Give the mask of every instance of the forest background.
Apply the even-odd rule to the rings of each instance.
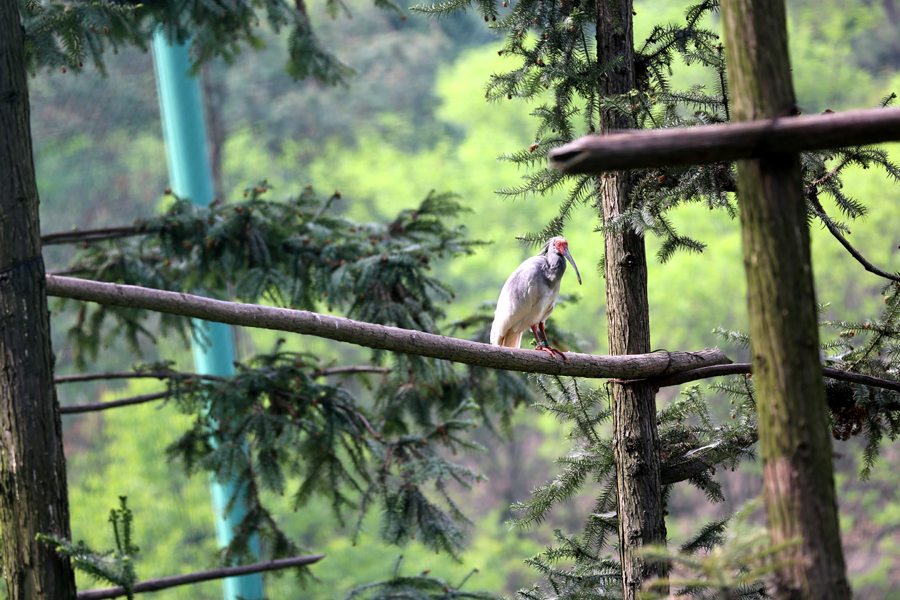
[[[321,40],[358,72],[347,88],[292,81],[283,71],[284,39],[270,33],[265,50],[245,52],[231,68],[213,61],[202,73],[219,166],[216,195],[226,200],[241,198],[244,188],[268,177],[275,198],[298,192],[309,183],[321,192],[342,191],[341,210],[356,221],[386,220],[403,208],[414,207],[431,190],[458,192],[471,212],[464,219],[471,238],[494,242],[473,256],[435,266],[457,292],[447,317],[460,318],[495,300],[506,277],[533,249],[517,243],[515,236],[538,230],[557,213],[558,197],[503,200],[495,192],[516,185],[522,173],[496,157],[529,146],[534,128],[528,104],[512,101],[488,105],[483,96],[488,74],[515,66],[497,55],[501,40],[475,15],[438,20],[399,17],[355,0],[348,3],[355,18],[334,20],[311,10]],[[150,55],[133,51],[108,59],[109,76],[42,73],[31,80],[32,122],[43,232],[126,224],[157,213],[171,202],[156,92]],[[522,531],[506,526],[511,502],[526,500],[532,488],[554,476],[553,460],[567,450],[566,432],[554,418],[523,407],[516,413],[514,441],[501,443],[486,431],[481,439],[491,450],[468,460],[490,480],[456,496],[476,522],[461,565],[416,546],[388,549],[377,540],[377,514],[355,547],[323,501],[294,514],[285,500],[277,517],[301,544],[328,557],[312,569],[318,580],[300,593],[292,576],[267,577],[269,598],[340,598],[355,585],[385,578],[401,552],[407,574],[427,570],[457,582],[473,567],[481,571],[467,586],[509,596],[538,578],[522,561],[542,550],[554,527],[576,531],[593,501],[574,499],[540,528]],[[165,448],[187,424],[173,406],[155,404],[64,418],[73,536],[95,547],[113,546],[106,516],[124,494],[135,515],[141,579],[208,568],[216,548],[206,479],[184,477],[180,465],[166,462]],[[788,3],[791,57],[799,105],[804,113],[872,107],[886,94],[900,91],[900,22],[894,1],[796,0]],[[712,328],[747,329],[744,273],[740,268],[739,224],[724,214],[696,204],[675,211],[673,221],[680,230],[709,244],[703,255],[679,253],[665,264],[649,263],[653,349],[690,350],[724,344]],[[841,525],[849,573],[857,599],[891,598],[900,586],[895,557],[900,553],[900,496],[892,467],[900,458],[900,447],[887,443],[869,482],[858,482],[860,442],[836,442]],[[580,301],[554,313],[553,320],[581,334],[584,352],[606,353],[603,279],[595,268],[603,252],[595,215],[585,207],[567,225],[565,233],[585,280],[581,289],[567,278],[562,293],[578,292]],[[862,223],[853,223],[851,241],[873,262],[888,271],[900,271],[900,188],[877,174],[857,169],[844,179],[871,211]],[[812,231],[818,299],[848,321],[877,313],[881,282],[861,270],[826,231]],[[759,464],[744,463],[738,472],[723,475],[726,503],[712,505],[694,489],[679,489],[669,505],[669,536],[677,542],[696,530],[698,524],[738,508],[762,489]],[[116,342],[100,355],[89,371],[128,370],[134,362],[174,358],[177,368],[192,371],[190,353],[177,339],[164,339],[137,358]],[[62,405],[107,400],[163,389],[159,383],[142,382],[67,385],[59,389]],[[642,39],[656,23],[679,22],[687,5],[669,0],[636,2],[635,40]],[[345,363],[364,362],[362,349],[291,335],[286,346]],[[67,315],[52,318],[58,375],[76,372],[65,338]],[[243,356],[273,348],[278,333],[242,329],[238,351]],[[220,582],[157,593],[162,598],[221,598]],[[64,268],[71,249],[46,248],[47,271]],[[704,83],[705,72],[678,68],[675,87]],[[745,349],[724,346],[732,360],[747,360]],[[726,419],[730,408],[723,398],[713,403]],[[665,403],[679,392],[674,389],[658,396]],[[892,159],[900,160],[900,147],[893,145]],[[658,243],[649,239],[650,256]]]

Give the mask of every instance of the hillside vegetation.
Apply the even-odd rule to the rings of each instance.
[[[551,196],[515,201],[499,199],[495,191],[515,184],[524,173],[496,157],[528,147],[535,133],[528,105],[512,101],[493,105],[483,99],[488,74],[508,68],[487,25],[471,15],[432,22],[416,15],[404,20],[355,0],[353,20],[317,17],[320,37],[359,72],[348,88],[293,82],[282,70],[283,39],[270,34],[265,51],[244,54],[233,67],[215,63],[203,73],[212,114],[217,116],[221,166],[217,191],[225,201],[239,198],[244,188],[268,177],[275,197],[292,194],[309,184],[324,191],[341,190],[341,209],[356,220],[379,220],[418,203],[431,190],[457,192],[471,211],[464,220],[471,238],[493,242],[476,255],[436,266],[455,289],[456,299],[447,309],[448,319],[461,318],[495,300],[504,281],[522,259],[536,251],[517,242],[517,235],[540,230],[557,212],[559,198]],[[150,55],[125,52],[108,63],[110,76],[41,75],[30,81],[43,231],[125,224],[158,212],[169,201],[163,194],[168,178]],[[509,505],[553,475],[553,460],[566,449],[566,435],[551,418],[520,407],[511,444],[483,433],[491,453],[470,457],[471,464],[491,478],[467,494],[463,508],[477,522],[462,566],[417,546],[386,548],[377,541],[376,518],[356,545],[331,518],[327,504],[314,504],[296,514],[282,501],[276,517],[311,551],[327,554],[304,598],[338,598],[359,583],[386,577],[401,552],[407,575],[432,568],[454,584],[474,567],[481,571],[469,586],[509,595],[536,578],[521,561],[541,550],[553,527],[577,526],[592,500],[576,498],[549,526],[531,532],[508,529]],[[215,544],[206,480],[185,478],[180,465],[167,463],[165,448],[186,424],[173,406],[146,405],[65,419],[73,536],[95,547],[111,546],[105,515],[127,494],[143,556],[138,572],[143,579],[204,568],[214,560]],[[798,0],[790,3],[791,54],[799,104],[803,112],[871,107],[892,90],[900,93],[900,45],[888,0],[882,3]],[[654,349],[691,350],[724,344],[712,331],[716,327],[747,330],[747,320],[738,223],[721,212],[694,205],[674,215],[675,227],[709,245],[702,254],[680,253],[664,264],[651,263],[649,280]],[[893,561],[899,550],[900,498],[892,469],[900,449],[888,443],[870,482],[858,482],[859,444],[837,441],[840,501],[848,566],[858,599],[890,598],[900,583]],[[554,313],[552,320],[580,334],[584,351],[605,353],[604,282],[596,267],[603,251],[595,214],[583,207],[564,231],[585,283],[580,287],[568,276],[561,290],[580,299]],[[858,170],[846,177],[846,190],[869,207],[868,217],[852,225],[851,241],[871,261],[887,271],[900,271],[900,187],[877,172]],[[812,231],[818,300],[844,319],[865,318],[879,310],[881,281],[863,272],[825,230]],[[726,505],[712,505],[685,490],[670,502],[670,537],[683,539],[698,521],[727,513],[758,493],[761,485],[758,464],[725,476]],[[175,340],[165,339],[136,358],[114,340],[89,371],[127,370],[132,363],[173,356],[182,370],[191,370],[190,353]],[[68,385],[59,389],[63,404],[111,399],[159,390],[159,383]],[[680,21],[684,6],[660,0],[637,2],[638,40],[656,23]],[[362,357],[361,350],[312,339],[288,339],[289,348],[317,353],[322,359]],[[65,342],[66,316],[53,320],[58,375],[75,371]],[[220,597],[220,584],[214,583],[157,593],[159,600]],[[243,331],[239,340],[242,353],[272,348],[278,336],[273,332]],[[296,598],[295,581],[290,575],[267,579],[269,598]],[[64,269],[69,251],[53,247],[47,252],[48,270]],[[704,74],[690,68],[678,70],[676,86],[704,83]],[[745,349],[725,346],[734,361],[747,359]],[[900,145],[893,145],[892,157],[900,161]]]

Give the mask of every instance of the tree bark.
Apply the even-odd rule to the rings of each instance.
[[[69,560],[58,555],[50,545],[35,540],[37,532],[70,539],[70,531],[65,462],[60,415],[53,379],[53,361],[39,228],[38,197],[32,152],[27,81],[24,66],[23,36],[18,5],[14,0],[0,0],[0,529],[2,533],[2,571],[9,600],[61,599],[76,598],[74,576]]]
[[[655,398],[658,388],[652,381],[619,382],[611,387],[614,416],[613,448],[616,464],[618,529],[624,600],[635,600],[645,577],[664,574],[665,567],[658,563],[648,563],[639,554],[640,548],[648,544],[666,544],[666,531],[662,501],[660,471],[660,442],[657,428]],[[611,355],[642,354],[650,352],[649,306],[647,290],[647,270],[645,244],[642,236],[629,229],[619,235],[605,235],[605,269],[609,351]],[[597,46],[597,64],[608,64],[618,58],[622,59],[598,82],[600,96],[622,95],[635,88],[632,0],[596,0]],[[623,171],[600,178],[603,221],[609,221],[627,209],[632,186],[629,172]],[[631,127],[631,123],[610,110],[600,114],[600,134]]]
[[[743,253],[748,282],[748,299],[759,422],[760,452],[763,461],[764,495],[770,533],[774,544],[801,537],[801,543],[785,550],[782,558],[791,562],[777,570],[776,585],[779,598],[818,600],[851,598],[841,546],[833,474],[832,451],[824,391],[818,355],[819,343],[806,211],[798,156],[794,154],[771,154],[762,158],[738,162]],[[741,120],[782,117],[796,113],[788,51],[784,0],[729,0],[722,5],[724,28],[735,119]]]

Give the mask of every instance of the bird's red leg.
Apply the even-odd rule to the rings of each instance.
[[[537,350],[549,352],[552,356],[556,357],[557,354],[566,360],[568,360],[563,352],[550,346],[545,330],[544,323],[540,321],[539,323],[531,327],[538,343]],[[542,337],[538,335],[536,328],[539,328]]]

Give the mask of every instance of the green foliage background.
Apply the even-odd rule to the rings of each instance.
[[[529,253],[514,237],[540,228],[556,213],[559,197],[538,197],[523,201],[497,200],[493,191],[514,184],[521,174],[513,164],[495,161],[498,155],[529,146],[533,129],[528,106],[520,102],[485,103],[484,85],[490,72],[509,68],[485,22],[465,16],[442,21],[406,20],[353,1],[354,20],[331,20],[311,13],[320,38],[360,72],[348,88],[294,82],[282,71],[285,40],[264,32],[267,49],[242,55],[231,69],[214,62],[203,76],[219,101],[225,129],[220,194],[236,199],[245,186],[267,176],[278,193],[292,193],[309,183],[324,191],[340,188],[347,216],[360,220],[382,219],[418,202],[430,189],[459,192],[474,212],[465,220],[473,238],[495,242],[477,255],[438,267],[456,289],[457,301],[447,309],[451,318],[467,315],[483,301],[494,300],[505,278]],[[110,76],[43,74],[31,80],[35,149],[44,231],[122,224],[159,211],[168,180],[149,56],[130,50],[108,64]],[[267,577],[270,598],[337,598],[357,584],[386,577],[400,552],[406,575],[429,569],[454,583],[475,566],[481,572],[466,585],[509,595],[535,578],[521,560],[542,550],[553,526],[575,529],[592,500],[575,500],[547,527],[513,532],[504,524],[511,501],[526,499],[530,489],[551,476],[553,459],[566,450],[565,434],[552,418],[521,409],[512,448],[483,437],[495,449],[470,461],[492,477],[467,495],[466,507],[476,522],[462,566],[413,544],[403,549],[382,547],[371,530],[355,547],[331,517],[325,502],[293,514],[285,502],[278,510],[280,520],[308,550],[329,556],[312,570],[319,580],[300,593],[292,576]],[[171,407],[143,406],[65,419],[73,536],[99,548],[113,545],[105,517],[120,495],[127,495],[144,557],[137,570],[142,579],[210,567],[215,549],[206,480],[185,478],[178,465],[166,464],[164,448],[188,423]],[[805,112],[871,107],[885,94],[900,90],[900,52],[880,7],[837,0],[794,0],[789,6],[792,59],[800,108]],[[710,245],[702,255],[679,253],[664,265],[649,266],[653,347],[678,350],[718,345],[712,328],[746,329],[745,289],[737,221],[693,205],[673,215],[675,226]],[[881,465],[868,483],[857,482],[860,446],[852,441],[837,444],[842,525],[851,578],[858,598],[889,598],[900,582],[891,567],[899,545],[892,533],[900,526],[900,495],[890,466],[899,458],[897,446],[885,445]],[[583,297],[576,307],[555,313],[552,319],[582,334],[587,352],[605,353],[604,284],[595,268],[603,249],[595,215],[582,208],[565,230],[585,283],[580,289],[567,278],[563,290]],[[825,230],[812,232],[818,298],[845,319],[866,318],[879,310],[881,283],[854,263]],[[868,219],[852,224],[850,240],[874,263],[889,271],[900,270],[897,224],[899,190],[878,173],[858,170],[846,176],[846,188],[870,207]],[[678,489],[670,505],[669,536],[683,540],[699,521],[726,513],[760,490],[759,466],[751,464],[724,476],[727,504],[712,507],[694,492]],[[62,403],[93,401],[156,391],[158,383],[61,386]],[[636,40],[658,22],[679,21],[684,6],[670,1],[637,2]],[[289,347],[350,363],[365,356],[361,351],[314,339],[290,339]],[[171,358],[190,371],[189,354],[172,339],[148,350],[145,359]],[[134,359],[114,344],[90,370],[126,370]],[[72,358],[63,341],[67,317],[53,319],[59,373],[72,372]],[[216,582],[156,594],[158,598],[216,598],[221,592]],[[277,333],[246,330],[242,349],[271,349]],[[678,72],[678,85],[703,82],[703,74],[689,68]],[[47,253],[48,267],[64,265],[68,250],[53,248]],[[740,349],[725,348],[733,360],[747,360]],[[900,146],[892,145],[892,158],[900,160]],[[678,392],[661,393],[662,402]]]

